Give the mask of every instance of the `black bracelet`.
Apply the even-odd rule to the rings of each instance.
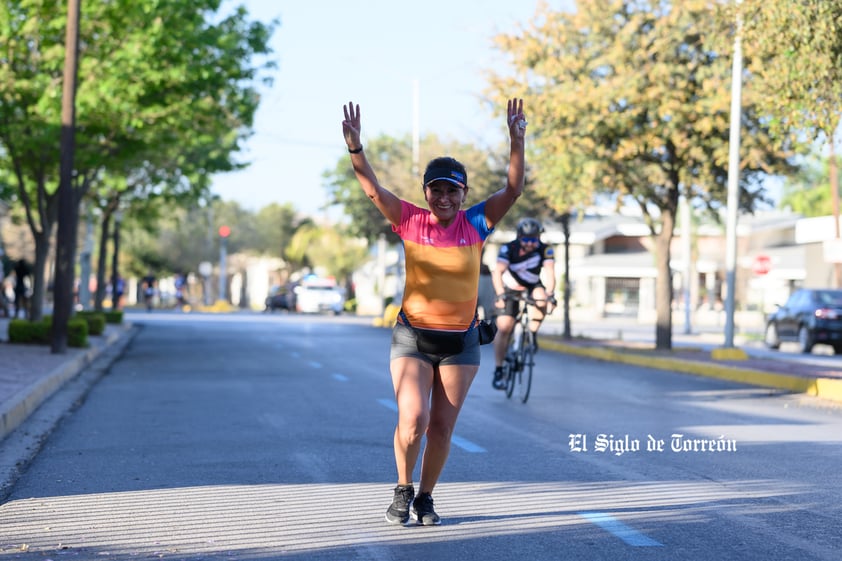
[[[363,148],[361,145],[359,148],[355,149],[348,149],[348,152],[352,154],[356,154],[362,152]]]

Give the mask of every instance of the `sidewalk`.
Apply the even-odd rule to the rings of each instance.
[[[70,348],[63,354],[52,354],[48,345],[24,345],[8,343],[8,318],[0,318],[0,442],[24,421],[45,401],[67,382],[76,376],[95,360],[105,350],[128,336],[132,330],[131,324],[115,325],[107,325],[103,335],[89,337],[90,347],[86,349]]]

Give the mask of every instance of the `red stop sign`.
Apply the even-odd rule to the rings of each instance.
[[[759,255],[755,257],[752,267],[753,272],[758,275],[765,275],[770,271],[771,267],[771,260],[769,256],[765,255]]]

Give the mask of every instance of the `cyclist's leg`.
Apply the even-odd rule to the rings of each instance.
[[[497,315],[495,319],[498,330],[493,343],[495,362],[495,369],[494,373],[493,386],[498,389],[502,389],[500,385],[503,376],[502,367],[508,347],[510,335],[514,326],[518,302],[512,299],[505,299],[503,308],[495,308]]]
[[[538,302],[538,305],[530,307],[530,319],[528,328],[531,333],[532,341],[537,351],[537,334],[546,315],[547,305],[547,299],[548,295],[544,286],[539,284],[532,288],[531,293],[532,298]]]
[[[498,330],[493,343],[494,347],[495,366],[499,367],[502,366],[508,346],[510,336],[514,327],[515,319],[513,316],[500,314],[496,319]]]

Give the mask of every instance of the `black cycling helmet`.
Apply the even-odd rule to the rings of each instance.
[[[518,222],[517,229],[517,237],[538,237],[545,230],[539,221],[533,218],[523,218]]]

